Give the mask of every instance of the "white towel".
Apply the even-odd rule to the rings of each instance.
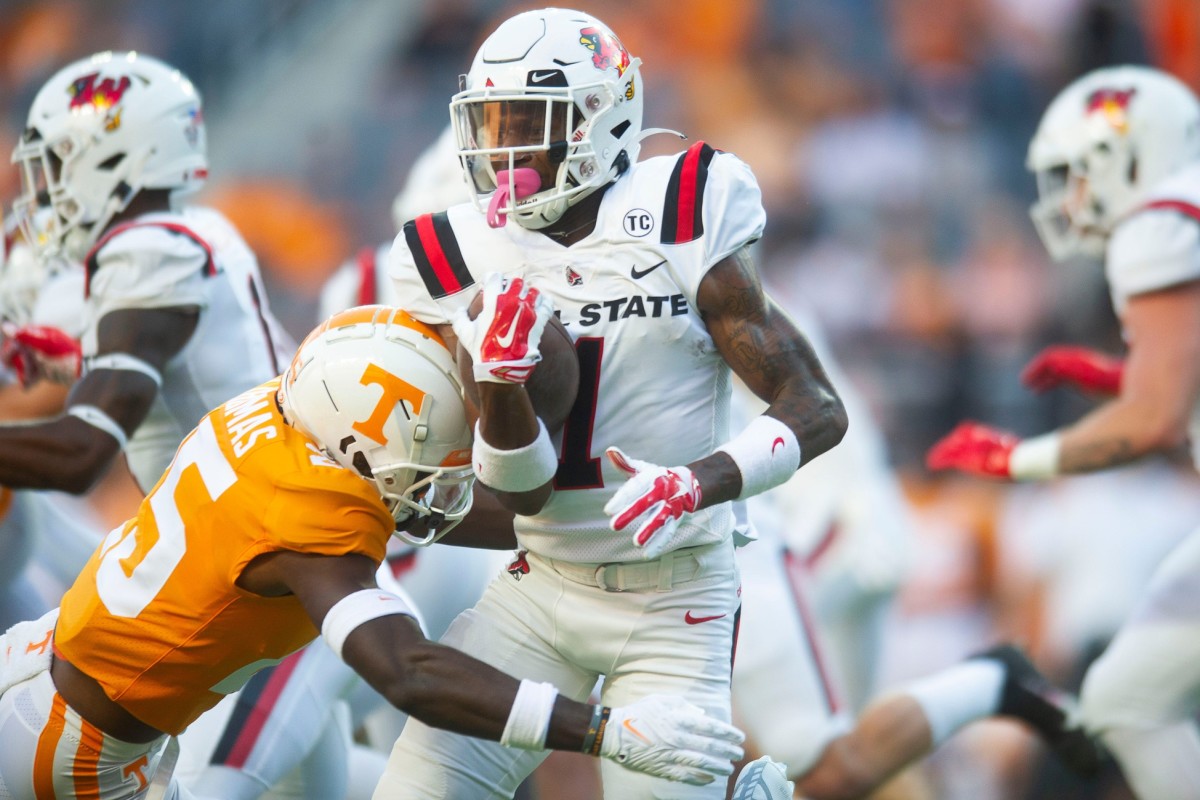
[[[56,607],[37,620],[18,623],[12,626],[0,639],[0,695],[12,687],[50,668],[52,656],[51,642],[59,611]]]

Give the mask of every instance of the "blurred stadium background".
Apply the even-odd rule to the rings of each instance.
[[[1070,340],[1117,353],[1121,345],[1098,264],[1050,265],[1026,215],[1035,184],[1024,168],[1024,151],[1044,105],[1071,79],[1094,67],[1118,63],[1153,63],[1200,89],[1200,0],[574,0],[609,24],[644,63],[648,125],[673,128],[738,154],[754,168],[764,190],[769,225],[759,253],[764,276],[779,301],[818,319],[840,363],[876,414],[914,512],[910,565],[887,626],[889,642],[880,672],[883,684],[938,668],[1002,635],[1019,637],[1047,670],[1067,685],[1114,630],[1165,549],[1190,529],[1200,507],[1200,485],[1189,469],[1163,461],[1088,478],[1017,488],[926,475],[921,463],[927,445],[965,416],[1031,435],[1075,418],[1089,401],[1063,392],[1038,397],[1020,387],[1019,369],[1042,345]],[[480,39],[501,19],[536,4],[473,0],[0,0],[0,152],[10,153],[36,90],[57,67],[99,49],[137,49],[159,57],[188,73],[205,99],[213,175],[201,199],[227,212],[257,251],[280,319],[298,337],[313,325],[321,282],[358,248],[392,238],[391,203],[415,158],[448,123],[447,101]],[[942,798],[1124,797],[1118,784],[1081,788],[1040,765],[1029,739],[1002,725],[983,725],[932,761],[928,772]],[[101,518],[123,518],[132,499],[118,475],[91,498]],[[16,171],[0,171],[0,197],[16,195]],[[669,137],[657,137],[645,150],[678,149]]]

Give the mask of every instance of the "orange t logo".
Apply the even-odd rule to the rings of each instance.
[[[387,438],[383,432],[383,425],[395,405],[400,401],[408,400],[414,414],[420,413],[426,394],[419,389],[374,364],[369,364],[360,380],[363,385],[379,385],[383,391],[382,395],[370,417],[366,420],[353,423],[352,428],[382,445],[387,445]]]
[[[144,790],[148,785],[148,781],[144,774],[143,770],[148,766],[148,757],[145,754],[133,762],[124,767],[122,771],[123,777],[127,779],[132,776],[135,776],[139,785],[138,790]]]
[[[39,655],[44,654],[46,649],[50,644],[53,634],[53,629],[47,631],[44,639],[39,642],[31,642],[26,645],[26,653],[30,653],[35,651],[39,653]]]

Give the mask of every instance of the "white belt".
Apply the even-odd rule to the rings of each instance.
[[[546,558],[532,554],[537,559],[543,561],[556,572],[571,581],[600,588],[608,592],[642,591],[653,589],[660,591],[668,591],[675,585],[697,579],[704,573],[704,555],[721,545],[715,544],[681,549],[669,552],[657,559],[643,562],[577,563]]]

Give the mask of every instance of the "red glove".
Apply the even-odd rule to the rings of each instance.
[[[467,309],[459,309],[452,322],[455,333],[472,358],[474,380],[498,383],[524,384],[541,358],[540,343],[543,331],[553,313],[552,303],[535,288],[529,286],[519,277],[507,280],[497,273],[491,273],[485,278],[482,290],[483,307],[477,317],[471,320]]]
[[[1036,392],[1043,392],[1064,384],[1072,385],[1081,390],[1111,395],[1119,394],[1124,365],[1123,361],[1086,348],[1074,346],[1052,346],[1045,349],[1031,360],[1021,374],[1021,381]]]
[[[974,422],[963,422],[930,449],[926,458],[926,465],[931,470],[955,469],[978,475],[1005,478],[1011,478],[1010,459],[1013,450],[1020,441],[1015,435]]]
[[[646,559],[656,558],[669,541],[680,519],[698,508],[701,501],[701,487],[690,469],[682,466],[667,468],[627,457],[619,448],[610,447],[605,451],[612,463],[628,475],[628,479],[605,505],[604,512],[612,517],[610,525],[614,531],[619,531],[632,524],[639,523],[633,536],[633,544],[646,550]]]
[[[34,325],[18,326],[6,322],[0,330],[6,338],[0,348],[0,361],[15,373],[24,387],[43,379],[67,385],[73,384],[80,376],[82,359],[80,343],[60,329],[50,326]]]

